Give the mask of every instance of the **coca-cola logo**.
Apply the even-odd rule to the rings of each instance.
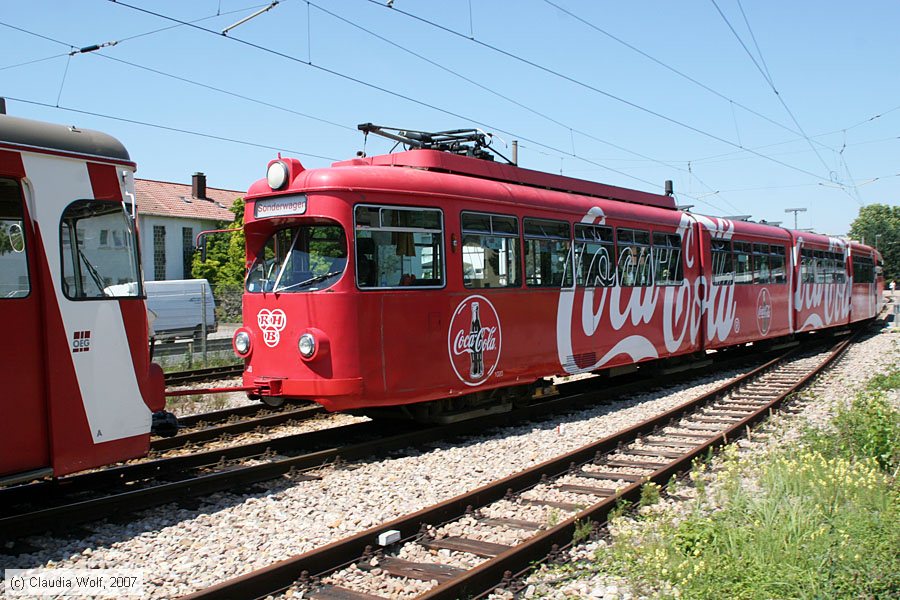
[[[277,346],[280,340],[280,332],[285,328],[287,319],[285,313],[280,309],[271,310],[263,309],[258,312],[257,317],[258,326],[262,332],[264,343],[269,347],[273,347]]]
[[[767,335],[770,329],[772,314],[772,305],[770,295],[767,288],[763,288],[758,295],[757,304],[757,323],[759,331],[762,335]]]
[[[451,318],[448,333],[448,350],[451,366],[460,380],[468,386],[477,386],[485,382],[493,373],[498,365],[501,351],[501,327],[499,317],[491,302],[482,295],[473,295],[462,300],[456,308]]]

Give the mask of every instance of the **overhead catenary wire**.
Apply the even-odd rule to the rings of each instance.
[[[330,161],[339,161],[339,158],[313,154],[280,146],[271,145],[206,133],[125,117],[96,112],[22,98],[6,96],[8,100],[49,108],[102,118],[173,132],[238,144],[259,148],[290,153]]]
[[[504,100],[569,131],[572,151],[569,155],[576,157],[580,156],[574,151],[574,133],[654,163],[670,168],[686,172],[684,169],[673,163],[659,160],[589,133],[581,129],[568,124],[540,111],[454,70],[413,50],[379,34],[351,20],[308,0],[307,5],[313,7],[346,24],[370,35],[441,70],[473,85],[484,91]]]
[[[832,171],[813,143],[809,136],[805,131],[785,101],[776,87],[767,67],[765,69],[761,66],[728,19],[715,0],[710,0],[725,23],[734,36],[738,41],[767,83],[806,141],[819,160],[825,168],[827,173]],[[757,43],[750,27],[749,22],[744,15],[745,21],[753,39],[754,43]],[[760,61],[764,61],[760,52]],[[741,8],[742,15],[744,12],[742,6]],[[757,44],[757,52],[759,48]]]
[[[802,137],[801,133],[782,123],[745,105],[663,61],[653,56],[630,43],[620,38],[573,12],[550,0],[544,0],[544,2],[601,34],[675,74],[718,97],[731,103],[732,107],[736,106],[778,127]],[[739,139],[738,145],[743,147]],[[823,144],[827,149],[831,148]]]
[[[231,36],[225,37],[213,30],[141,7],[117,0],[108,0],[115,4],[139,12],[178,23],[197,30],[214,35],[218,38],[232,41],[312,68],[334,76],[419,105],[492,130],[507,133],[518,138],[554,151],[562,155],[569,156],[595,165],[628,178],[656,187],[659,184],[640,178],[628,173],[572,154],[564,150],[531,138],[459,113],[390,89],[302,59],[292,55],[243,39]]]
[[[517,61],[623,104],[709,138],[739,149],[744,150],[759,157],[784,167],[810,176],[817,179],[831,182],[831,180],[808,170],[778,160],[750,149],[743,148],[734,142],[640,105],[553,69],[540,64],[494,45],[475,38],[470,38],[452,29],[411,13],[392,7],[387,7],[393,12],[424,23],[453,35],[467,40]],[[365,0],[370,3],[385,8],[385,6],[376,0]],[[109,0],[122,4],[116,0]]]

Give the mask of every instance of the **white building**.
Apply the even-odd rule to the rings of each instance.
[[[197,234],[201,231],[215,229],[221,222],[232,223],[234,215],[229,209],[237,198],[242,196],[244,192],[206,187],[206,176],[202,173],[194,173],[191,185],[141,179],[134,179],[138,208],[138,223],[141,239],[141,261],[145,280],[152,281],[191,278],[191,263]],[[116,243],[113,238],[109,243]]]

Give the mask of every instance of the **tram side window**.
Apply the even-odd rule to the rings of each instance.
[[[859,256],[852,259],[854,275],[853,276],[854,283],[859,283],[863,284],[874,283],[875,279],[875,274],[874,263],[871,258]]]
[[[123,203],[93,200],[78,200],[69,205],[62,214],[60,225],[60,239],[62,258],[62,286],[66,297],[75,300],[132,297],[142,296],[137,259],[137,250],[133,222]],[[121,246],[103,244],[102,230],[119,232],[123,242]]]
[[[806,249],[801,249],[801,272],[800,276],[803,283],[815,283],[814,255],[812,250]]]
[[[838,283],[846,283],[847,273],[846,265],[846,261],[844,256],[842,252],[838,252],[834,254],[835,258],[835,281]]]
[[[575,252],[577,285],[584,287],[609,287],[615,285],[615,263],[613,259],[615,253],[613,231],[611,227],[575,224]]]
[[[776,245],[770,245],[769,264],[771,279],[771,283],[776,284],[783,284],[787,282],[786,269],[786,250],[784,246]]]
[[[30,283],[24,233],[24,217],[21,188],[16,180],[0,178],[0,298],[21,298],[30,294]]]
[[[731,241],[727,240],[712,239],[711,244],[713,283],[715,285],[729,285],[733,283],[735,275],[732,257]]]
[[[465,288],[490,288],[517,287],[521,285],[521,272],[520,274],[518,223],[516,217],[465,212],[461,214],[463,277]]]
[[[754,243],[752,246],[753,252],[753,284],[769,284],[771,281],[769,263],[769,246],[765,244]]]
[[[389,288],[409,286],[426,287],[439,287],[444,284],[443,253],[443,224],[441,211],[433,209],[377,206],[357,206],[355,210],[357,283],[360,288]]]
[[[752,254],[752,243],[733,241],[735,269],[735,284],[749,284],[753,283],[753,271],[751,258]]]
[[[618,261],[617,266],[621,286],[628,287],[641,287],[653,285],[653,267],[652,252],[650,244],[650,235],[648,231],[618,228],[616,232],[617,238]]]
[[[655,263],[655,285],[681,285],[683,276],[681,236],[673,233],[653,232],[653,239],[652,252]]]
[[[826,273],[827,273],[825,257],[825,252],[817,250],[813,252],[813,258],[815,278],[815,283],[819,284],[826,283]]]
[[[570,266],[571,235],[569,222],[525,218],[523,222],[525,242],[525,284],[530,287],[571,287],[573,283],[572,270]]]

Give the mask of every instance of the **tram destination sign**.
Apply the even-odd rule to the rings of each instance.
[[[261,199],[256,201],[254,207],[254,219],[291,215],[300,215],[305,214],[307,206],[307,197],[304,195],[296,196],[284,197],[269,199]]]

